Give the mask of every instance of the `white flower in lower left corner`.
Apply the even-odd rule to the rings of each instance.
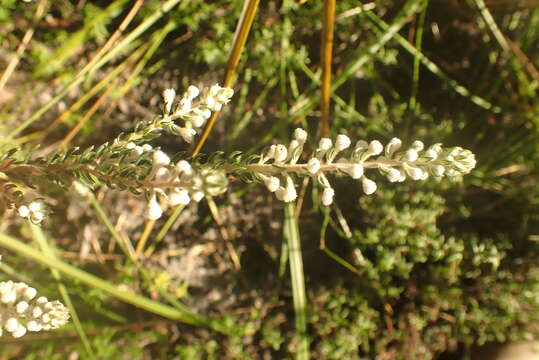
[[[4,330],[8,331],[12,336],[17,338],[25,335],[27,331],[38,331],[56,329],[66,324],[70,316],[69,311],[60,301],[50,301],[45,297],[41,296],[36,298],[37,290],[22,282],[5,281],[0,283],[0,337]]]

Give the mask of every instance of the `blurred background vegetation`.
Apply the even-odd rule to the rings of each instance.
[[[310,357],[316,359],[464,359],[475,345],[537,338],[539,310],[539,203],[538,170],[539,2],[534,0],[421,0],[364,2],[343,0],[336,3],[330,133],[386,142],[395,135],[408,144],[417,139],[469,148],[477,155],[477,168],[460,183],[442,182],[389,184],[380,179],[378,192],[371,196],[363,195],[357,182],[343,178],[335,182],[336,202],[331,210],[319,208],[316,192],[306,191],[299,218],[307,290]],[[68,277],[61,279],[75,306],[81,325],[15,339],[0,337],[1,359],[43,359],[269,359],[292,358],[297,348],[291,290],[281,255],[283,208],[262,187],[235,181],[229,192],[212,203],[193,204],[183,210],[168,232],[161,234],[159,221],[148,239],[151,251],[135,265],[116,248],[104,219],[95,212],[95,204],[70,192],[48,193],[54,212],[42,227],[58,257],[121,288],[129,289],[162,303],[184,302],[190,310],[238,327],[228,335],[153,315]],[[243,1],[136,1],[0,0],[0,150],[39,146],[43,149],[97,145],[159,112],[161,90],[171,87],[183,92],[189,84],[208,85],[223,81],[238,21],[242,18]],[[320,133],[321,39],[324,15],[324,1],[261,1],[233,78],[236,95],[221,115],[202,152],[241,150],[253,154],[277,140],[285,142],[293,128],[303,126],[313,136]],[[133,242],[144,236],[143,200],[123,192],[102,188],[94,195],[118,235]],[[3,250],[0,279],[23,279],[53,298],[58,298],[58,278],[22,255]],[[9,210],[2,213],[0,230],[31,243],[36,235]],[[171,153],[187,149],[179,140],[164,136],[157,144]],[[146,268],[147,276],[141,276],[138,267]]]

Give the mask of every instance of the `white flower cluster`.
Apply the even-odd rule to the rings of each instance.
[[[263,165],[272,160],[275,168],[288,165],[295,165],[303,151],[303,147],[307,138],[307,132],[299,128],[294,131],[294,138],[290,143],[288,148],[282,144],[272,145],[269,149],[266,154],[261,156],[258,165]],[[277,176],[267,175],[263,172],[255,172],[256,175],[263,181],[270,192],[274,192],[278,199],[285,202],[292,202],[297,198],[297,194],[293,180],[287,171],[283,171],[282,175],[284,179],[284,186],[280,184],[283,182]]]
[[[174,89],[167,89],[163,91],[164,109],[164,116],[174,120],[179,118],[185,121],[182,127],[174,123],[171,127],[171,131],[183,137],[186,142],[190,143],[196,134],[196,130],[202,127],[210,117],[213,112],[221,110],[223,105],[229,102],[235,92],[230,88],[224,88],[216,84],[201,92],[197,86],[190,85],[179,102],[174,103],[176,93]],[[198,101],[195,101],[198,96]]]
[[[46,207],[42,201],[36,200],[27,205],[22,205],[18,207],[18,213],[22,218],[26,218],[36,225],[40,223],[46,217],[47,213]]]
[[[154,150],[153,155],[152,168],[146,179],[156,186],[148,192],[149,200],[146,212],[146,218],[155,220],[161,218],[163,211],[163,207],[182,205],[186,205],[193,201],[198,202],[206,195],[215,196],[225,191],[228,183],[227,179],[223,171],[207,168],[194,169],[187,161],[181,160],[172,165],[169,156],[160,150]],[[162,196],[166,200],[160,204],[158,200],[158,195]]]
[[[127,149],[131,150],[131,153],[128,160],[132,160],[140,157],[143,153],[152,151],[153,147],[149,144],[137,145],[133,142],[129,142],[126,146]]]
[[[67,323],[69,316],[69,311],[60,301],[50,301],[45,297],[36,297],[37,291],[33,288],[22,282],[5,281],[7,282],[0,282],[0,337],[4,329],[9,332],[12,336],[17,338],[25,335],[27,331],[35,332],[45,330],[55,329]]]
[[[332,172],[339,172],[347,174],[353,178],[361,181],[364,193],[369,195],[377,191],[377,184],[365,175],[365,169],[376,169],[391,182],[402,182],[408,177],[414,180],[426,180],[429,176],[438,177],[446,176],[455,177],[469,173],[474,168],[476,163],[474,154],[470,151],[459,147],[447,148],[442,148],[441,144],[435,144],[425,150],[424,144],[420,141],[415,141],[410,148],[405,151],[398,152],[402,145],[401,139],[395,138],[391,139],[384,151],[384,146],[377,139],[368,143],[362,140],[357,142],[348,156],[337,158],[340,153],[351,147],[351,141],[349,137],[342,134],[337,136],[335,143],[329,138],[320,139],[316,151],[304,164],[297,163],[308,135],[304,129],[295,129],[294,138],[288,147],[282,144],[272,145],[268,151],[260,157],[259,162],[250,166],[250,170],[254,172],[264,183],[270,192],[274,192],[279,200],[286,202],[295,201],[297,194],[291,174],[314,176],[323,189],[321,202],[327,206],[332,205],[335,192],[325,174]],[[280,185],[284,178],[284,186]]]

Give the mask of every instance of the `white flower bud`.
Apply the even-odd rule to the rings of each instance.
[[[301,128],[297,128],[294,132],[294,137],[298,142],[302,144],[305,143],[306,140],[308,135],[306,131],[305,130]]]
[[[442,145],[441,143],[436,143],[429,147],[429,149],[434,151],[435,152],[439,155],[441,154],[443,150]]]
[[[35,306],[32,310],[32,315],[34,318],[38,318],[42,316],[43,312],[43,311],[39,306]]]
[[[143,144],[142,147],[143,152],[147,152],[152,150],[154,148],[151,145],[147,144]]]
[[[394,137],[395,138],[392,138],[386,147],[386,155],[387,157],[391,157],[401,146],[402,145],[402,141],[398,138]]]
[[[157,170],[157,171],[154,178],[156,182],[164,182],[169,181],[171,177],[171,173],[170,172],[167,168],[163,167],[162,167]]]
[[[8,289],[10,290],[6,290],[2,291],[0,298],[0,301],[5,304],[12,303],[14,303],[15,302],[17,298],[17,294],[16,293],[13,289]]]
[[[197,202],[201,201],[204,197],[205,196],[203,192],[201,191],[196,191],[191,195],[192,201],[193,199],[196,203]]]
[[[234,90],[232,88],[228,88],[229,87],[225,88],[221,88],[219,92],[219,94],[227,98],[227,102],[234,94]]]
[[[193,127],[198,128],[202,127],[204,124],[206,119],[200,114],[196,114],[198,115],[192,116],[190,120],[193,126]]]
[[[405,180],[405,176],[397,169],[393,168],[389,168],[387,173],[387,177],[390,182],[401,182]]]
[[[126,149],[131,150],[135,149],[136,145],[136,144],[132,142],[128,142],[130,143],[126,144]]]
[[[407,150],[404,157],[405,161],[409,162],[413,162],[417,160],[418,158],[418,153],[414,148]]]
[[[171,102],[173,102],[176,92],[174,89],[170,88],[166,89],[165,89],[162,94],[163,98],[166,103]]]
[[[17,329],[15,331],[11,332],[11,334],[14,338],[18,338],[23,336],[26,334],[27,330],[24,326],[20,325],[19,325]]]
[[[169,202],[171,206],[184,205],[185,205],[189,204],[190,200],[189,194],[187,190],[183,189],[173,189],[169,195],[168,196]]]
[[[22,313],[23,313],[28,309],[29,305],[26,301],[22,301],[18,302],[15,308],[17,313],[21,314]]]
[[[180,173],[184,173],[190,175],[192,172],[192,168],[190,164],[186,161],[185,160],[181,160],[176,164],[176,168]]]
[[[413,149],[419,152],[420,151],[422,151],[424,149],[424,145],[422,141],[417,140],[412,143],[412,149]]]
[[[30,209],[25,205],[23,205],[18,208],[18,213],[22,218],[26,218],[28,217],[30,213]]]
[[[73,181],[72,185],[73,189],[76,193],[82,197],[85,197],[89,195],[90,194],[90,190],[87,186],[83,184],[78,181]]]
[[[210,107],[211,110],[216,112],[221,111],[222,107],[222,103],[218,102],[215,102],[214,106]]]
[[[192,103],[190,99],[188,98],[184,98],[180,100],[179,107],[176,109],[175,114],[183,118],[185,116],[191,112],[192,108]]]
[[[290,176],[287,176],[286,181],[287,181],[287,185],[286,188],[288,197],[290,200],[288,201],[294,201],[297,197],[297,195],[294,182]]]
[[[330,187],[325,187],[322,194],[322,202],[324,206],[329,206],[333,203],[333,199],[335,194],[334,189]]]
[[[383,150],[383,146],[378,140],[374,140],[369,143],[368,151],[369,155],[379,155]]]
[[[432,149],[428,149],[428,150],[424,152],[423,157],[430,159],[430,161],[436,160],[438,156],[438,153]]]
[[[265,160],[270,160],[274,158],[276,149],[276,145],[271,145],[267,152],[265,156]]]
[[[194,129],[182,128],[180,128],[182,127],[178,128],[178,132],[185,142],[190,143],[191,143],[193,139],[196,134],[196,132]]]
[[[216,96],[223,88],[218,84],[215,84],[211,86],[208,93],[212,96]]]
[[[285,201],[284,199],[286,195],[286,190],[285,188],[281,186],[275,192],[276,198],[281,201]]]
[[[295,139],[294,139],[290,142],[288,150],[289,155],[290,154],[292,154],[294,150],[300,146],[301,146],[301,143]]]
[[[452,157],[458,157],[456,156],[460,155],[463,150],[462,148],[457,146],[457,147],[452,148],[449,153]]]
[[[189,86],[186,92],[186,96],[191,100],[197,97],[200,93],[200,92],[199,88],[193,85]]]
[[[29,204],[29,210],[32,212],[36,212],[41,211],[43,207],[43,203],[40,201],[33,201],[33,202]]]
[[[216,98],[219,104],[220,103],[224,103],[228,102],[229,99],[226,94],[222,93],[219,93]]]
[[[435,165],[430,169],[432,174],[437,177],[441,177],[444,175],[445,169],[442,165]]]
[[[307,163],[307,170],[312,174],[316,174],[320,169],[321,165],[319,159],[315,158],[311,158]]]
[[[159,167],[166,166],[170,164],[170,160],[169,156],[164,153],[164,152],[160,150],[156,150],[153,154],[153,161],[152,165],[155,167]]]
[[[11,317],[6,321],[4,326],[7,331],[11,333],[16,331],[20,325],[18,321],[15,317]]]
[[[28,321],[26,326],[28,331],[32,331],[35,332],[40,331],[42,330],[42,326],[36,321],[35,320],[31,320],[29,321]]]
[[[355,146],[355,150],[361,150],[365,149],[369,147],[369,144],[364,140],[358,140]]]
[[[171,111],[174,100],[176,93],[174,89],[167,89],[163,91],[163,94],[162,94],[165,105],[165,110],[166,114],[169,114]]]
[[[328,151],[332,146],[332,140],[328,138],[321,138],[319,142],[318,150],[321,151]]]
[[[275,193],[277,198],[282,201],[285,202],[290,202],[294,201],[297,197],[297,195],[294,184],[290,176],[287,176],[286,181],[287,181],[286,188],[280,187]]]
[[[351,141],[349,137],[343,134],[341,134],[337,136],[335,143],[335,147],[337,151],[342,151],[346,149],[351,146]]]
[[[28,288],[25,288],[22,294],[23,298],[28,301],[33,299],[37,294],[37,290],[36,289],[31,287],[26,287]]]
[[[39,212],[34,212],[30,215],[30,219],[34,224],[38,224],[44,219],[45,215],[43,212],[37,211]]]
[[[201,110],[200,111],[200,115],[206,120],[210,118],[211,116],[211,110],[210,110],[206,108]]]
[[[414,180],[420,180],[423,178],[424,174],[423,170],[419,169],[421,168],[410,166],[405,166],[404,168],[407,174]]]
[[[151,196],[151,197],[148,204],[146,212],[146,219],[151,220],[155,220],[159,219],[162,215],[163,212],[157,200],[155,193]]]
[[[377,186],[375,182],[365,177],[363,177],[362,182],[362,186],[363,190],[366,195],[369,195],[373,193],[377,190]]]
[[[207,96],[205,100],[205,103],[208,108],[212,110],[213,110],[217,103],[215,98],[212,96]]]
[[[287,149],[284,145],[280,144],[277,144],[275,148],[275,153],[274,157],[275,163],[280,163],[286,160],[288,153]]]
[[[364,173],[364,169],[361,163],[352,163],[347,167],[343,169],[346,173],[347,173],[354,179],[359,179]]]
[[[264,179],[264,183],[267,188],[270,192],[274,192],[278,190],[280,185],[280,182],[278,178],[276,177],[271,176]]]
[[[135,155],[133,156],[138,157],[142,155],[144,151],[143,147],[137,145],[132,151],[132,155]]]

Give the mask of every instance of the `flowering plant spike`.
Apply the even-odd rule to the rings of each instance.
[[[470,151],[459,147],[443,148],[441,144],[435,144],[425,149],[424,143],[415,140],[409,149],[399,151],[402,145],[401,139],[395,138],[391,139],[385,148],[378,140],[374,140],[369,143],[360,139],[352,148],[350,138],[342,134],[337,136],[334,143],[329,137],[320,139],[318,146],[309,159],[302,163],[297,163],[308,134],[301,128],[295,130],[293,139],[288,147],[282,144],[272,145],[266,153],[261,155],[257,164],[249,166],[249,170],[253,172],[266,186],[269,191],[275,193],[277,198],[285,202],[290,202],[295,200],[297,196],[291,174],[298,176],[312,176],[323,189],[321,201],[324,205],[328,206],[332,204],[335,192],[327,177],[329,173],[342,173],[360,181],[365,194],[369,195],[377,191],[377,184],[364,173],[368,170],[377,170],[391,182],[401,182],[409,178],[416,181],[425,180],[431,177],[440,178],[444,176],[455,178],[470,172],[476,165],[475,155]]]
[[[44,330],[56,329],[66,324],[69,318],[69,311],[60,301],[49,301],[45,296],[37,297],[37,290],[22,282],[5,281],[0,283],[0,337],[4,330],[10,333],[15,338],[21,337],[27,333],[27,331],[36,332]]]
[[[49,212],[43,200],[38,197],[27,202],[24,191],[35,187],[43,178],[60,185],[91,189],[102,184],[144,194],[148,202],[146,218],[153,220],[159,219],[168,206],[186,205],[193,201],[198,202],[206,196],[214,196],[225,192],[228,187],[228,175],[247,175],[261,182],[282,202],[291,202],[298,198],[294,178],[310,175],[322,187],[321,204],[328,206],[333,203],[336,192],[328,178],[331,173],[347,175],[360,182],[363,192],[368,195],[374,193],[378,186],[371,174],[376,171],[392,182],[401,182],[408,178],[418,181],[434,178],[448,177],[455,178],[468,173],[476,166],[475,155],[470,151],[457,147],[445,148],[439,143],[426,148],[421,141],[414,141],[408,148],[404,148],[401,139],[393,138],[385,146],[378,140],[367,142],[361,139],[353,145],[348,135],[340,134],[335,139],[321,138],[315,149],[307,159],[301,158],[308,135],[306,130],[299,128],[294,131],[293,138],[288,145],[274,144],[263,154],[245,159],[237,152],[226,158],[219,154],[212,155],[206,163],[201,163],[198,158],[186,158],[175,161],[161,149],[152,147],[149,142],[165,132],[178,136],[189,144],[214,111],[219,111],[230,101],[235,91],[216,84],[202,90],[195,86],[190,85],[179,100],[176,96],[176,91],[170,88],[163,91],[163,113],[146,122],[137,124],[133,133],[120,135],[111,142],[83,150],[73,149],[43,157],[20,162],[11,158],[12,152],[0,156],[0,195],[9,206],[15,206],[20,216],[38,225]],[[33,183],[34,176],[41,178]]]

